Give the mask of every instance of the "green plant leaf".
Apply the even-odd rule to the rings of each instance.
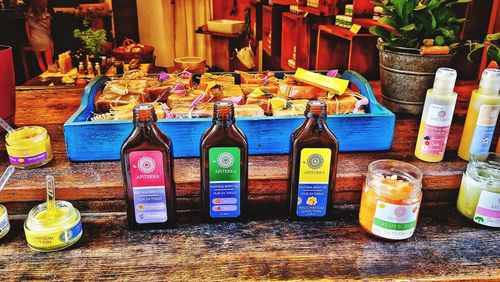
[[[445,41],[443,37],[441,36],[436,36],[435,39],[434,43],[436,44],[434,45],[441,46],[443,45]]]
[[[449,29],[445,28],[438,28],[437,31],[440,31],[445,37],[449,37],[453,36],[453,31]]]
[[[405,4],[406,1],[404,0],[391,0],[391,2],[394,6],[397,14],[400,18],[403,18],[403,11]]]
[[[394,37],[392,32],[380,26],[373,26],[369,28],[370,33],[371,33],[382,38],[384,41],[389,42]]]
[[[414,23],[410,23],[412,24],[409,24],[405,26],[400,28],[402,30],[406,31],[410,31],[416,29],[416,25]]]
[[[499,33],[489,34],[486,36],[485,41],[495,41],[500,40],[500,31]]]
[[[393,17],[388,16],[385,16],[381,17],[378,21],[379,23],[386,24],[393,27],[397,27],[397,23],[391,18]]]

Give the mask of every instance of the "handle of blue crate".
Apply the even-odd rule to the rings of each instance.
[[[95,112],[95,98],[98,91],[103,87],[106,82],[110,80],[110,78],[106,76],[98,76],[92,80],[85,86],[84,90],[81,103],[80,108],[78,112],[80,112],[79,117],[90,117],[91,113]]]
[[[378,103],[373,92],[371,87],[368,81],[360,74],[356,72],[351,70],[346,70],[342,75],[342,79],[346,79],[355,84],[362,94],[369,99],[370,103]]]

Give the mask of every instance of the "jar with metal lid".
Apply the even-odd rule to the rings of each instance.
[[[4,237],[9,231],[10,229],[10,224],[9,222],[7,209],[2,205],[0,205],[0,238]]]
[[[50,252],[64,249],[72,245],[80,239],[83,232],[81,222],[81,217],[79,211],[70,203],[66,201],[55,201],[55,206],[50,212],[47,207],[47,203],[43,203],[38,205],[31,210],[24,224],[26,239],[30,248],[40,252]]]
[[[463,177],[457,201],[457,209],[461,214],[479,224],[492,227],[500,227],[500,154],[491,152],[487,153],[472,155],[469,163]]]
[[[53,153],[50,138],[45,128],[38,126],[24,126],[16,129],[8,133],[5,137],[6,147],[10,162],[13,165],[17,168],[24,169],[36,168],[44,165],[50,162],[53,157]]]
[[[362,228],[369,233],[380,238],[392,240],[401,240],[410,238],[414,233],[416,226],[422,198],[422,173],[417,167],[401,161],[393,160],[379,160],[373,162],[369,165],[367,174],[362,193],[359,217],[359,221]]]

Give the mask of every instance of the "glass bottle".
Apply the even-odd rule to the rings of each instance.
[[[202,214],[203,220],[211,222],[224,221],[235,221],[244,220],[247,215],[248,173],[248,146],[246,136],[235,124],[234,109],[233,103],[224,101],[214,104],[213,124],[202,136],[200,152],[201,182]]]
[[[292,167],[290,171],[289,204],[289,211],[291,219],[303,219],[326,220],[331,219],[333,214],[333,195],[336,178],[338,153],[338,142],[336,138],[326,125],[326,104],[321,101],[312,101],[308,102],[309,110],[306,115],[306,121],[301,133],[296,137],[292,147]]]
[[[176,218],[175,187],[173,175],[173,149],[171,139],[161,131],[156,123],[157,117],[153,106],[149,104],[141,104],[134,107],[133,112],[134,129],[123,145],[121,151],[122,167],[127,205],[127,221],[130,229],[157,229],[169,227],[175,224]]]

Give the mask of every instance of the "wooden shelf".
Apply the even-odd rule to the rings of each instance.
[[[262,21],[263,19],[262,28],[263,50],[268,56],[264,58],[263,62],[263,68],[269,70],[280,70],[281,46],[282,24],[282,16],[285,6],[275,5],[272,6],[266,5],[263,6]],[[270,35],[271,37],[271,45],[270,47],[268,41]]]
[[[275,5],[296,5],[297,1],[295,0],[272,0],[272,4]]]
[[[348,30],[334,25],[320,25],[318,35],[316,59],[316,69],[339,69],[340,71],[349,70],[353,70],[359,72],[368,79],[378,79],[379,75],[378,58],[378,51],[376,47],[377,37],[371,34],[367,34],[361,33],[355,34]]]
[[[229,38],[241,38],[245,35],[243,33],[237,34],[221,33],[206,31],[201,31],[195,30],[195,33],[200,34],[211,35],[211,36]]]
[[[299,9],[302,11],[318,16],[331,16],[339,14],[339,5],[341,5],[342,1],[336,0],[320,0],[320,3],[318,8],[306,6],[304,5],[299,5]]]

